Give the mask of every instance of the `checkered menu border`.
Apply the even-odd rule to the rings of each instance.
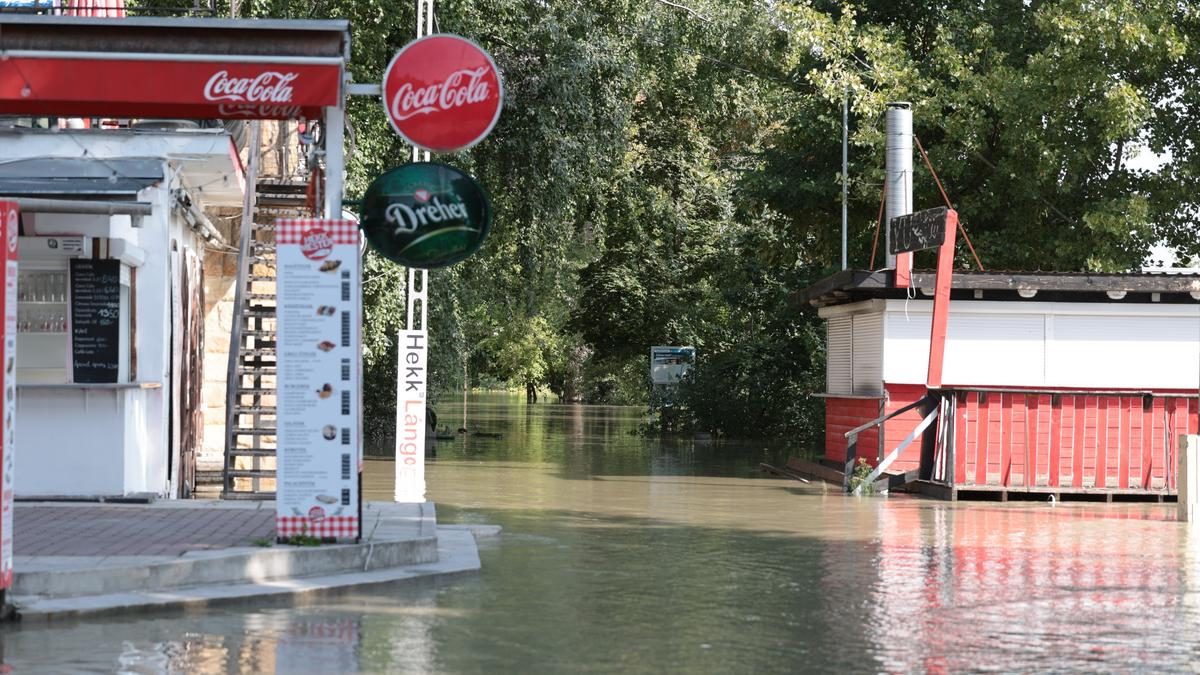
[[[359,244],[359,232],[357,222],[346,219],[288,218],[276,219],[276,242],[281,245],[302,243],[302,238],[305,233],[314,230],[323,230],[330,236],[335,245],[344,244]]]
[[[358,537],[358,518],[353,516],[330,516],[316,520],[303,516],[276,516],[276,537],[289,537],[295,535],[306,535],[319,538],[330,537],[340,539],[350,539]]]

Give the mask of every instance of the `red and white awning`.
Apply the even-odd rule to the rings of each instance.
[[[0,106],[6,114],[178,118],[201,119],[270,119],[321,118],[322,107],[339,105],[341,98],[342,59],[314,57],[268,58],[239,57],[237,61],[202,55],[151,55],[9,50],[0,62]]]

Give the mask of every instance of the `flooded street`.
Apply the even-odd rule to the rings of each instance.
[[[467,414],[469,428],[502,435],[441,441],[426,474],[440,522],[499,524],[504,534],[481,542],[482,573],[441,584],[380,588],[306,603],[224,607],[201,612],[5,628],[3,662],[20,672],[543,673],[547,672],[694,673],[985,671],[1191,671],[1200,661],[1200,540],[1173,521],[1174,505],[1037,503],[955,505],[911,498],[847,498],[820,485],[762,477],[758,462],[778,462],[790,452],[786,446],[700,442],[665,443],[631,433],[643,419],[642,409],[524,404],[520,397],[492,394],[477,396]],[[392,463],[374,460],[367,464],[366,498],[390,499]],[[456,429],[462,412],[439,408],[439,423]]]

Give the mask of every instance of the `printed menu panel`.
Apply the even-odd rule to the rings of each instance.
[[[4,364],[0,372],[0,387],[4,391],[2,408],[3,424],[0,433],[0,540],[0,589],[11,589],[13,578],[13,513],[15,446],[14,437],[16,405],[16,379],[15,368],[17,325],[19,211],[17,201],[0,201],[0,221],[3,231],[0,237],[0,268],[3,272],[3,278],[0,282],[0,315],[3,321],[3,333],[0,342],[0,363]]]
[[[282,219],[277,222],[277,344],[278,348],[277,441],[277,536],[307,535],[322,538],[350,539],[359,537],[358,458],[360,426],[358,361],[361,351],[359,308],[359,248],[357,224],[347,220]]]
[[[75,258],[70,260],[71,312],[71,333],[73,380],[77,383],[114,383],[118,381],[120,358],[120,261],[111,259],[99,260]]]

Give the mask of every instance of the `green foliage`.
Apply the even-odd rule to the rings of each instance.
[[[323,543],[320,538],[306,534],[297,534],[283,539],[282,543],[293,546],[302,547],[314,547],[319,546]]]
[[[874,468],[865,458],[859,457],[856,462],[849,483],[849,488],[852,494],[869,495],[874,494],[875,490],[874,482],[867,481]]]
[[[888,100],[913,101],[915,127],[985,264],[994,269],[1121,270],[1139,267],[1152,244],[1166,242],[1186,258],[1200,255],[1196,218],[1200,179],[1200,80],[1195,77],[1200,15],[1192,3],[1152,0],[968,3],[812,0],[808,2],[606,0],[547,2],[532,0],[441,0],[437,5],[438,30],[471,37],[492,53],[505,76],[505,111],[490,138],[467,153],[440,158],[476,175],[494,198],[496,221],[491,238],[470,261],[430,274],[431,382],[435,391],[492,378],[549,388],[562,397],[611,402],[646,400],[648,347],[658,344],[694,345],[699,358],[694,377],[680,391],[680,403],[698,428],[730,435],[790,435],[805,444],[819,443],[821,405],[808,395],[823,388],[823,340],[818,319],[795,301],[795,293],[831,271],[840,253],[840,186],[848,181],[851,265],[867,267],[883,181],[883,111]],[[247,4],[247,16],[351,19],[354,80],[376,82],[392,53],[412,38],[413,3],[272,0]],[[368,255],[364,285],[368,428],[387,426],[392,416],[396,333],[403,324],[404,272]],[[348,104],[352,136],[347,193],[360,195],[371,178],[411,156],[384,121],[378,100],[355,98]],[[922,208],[942,203],[927,169],[917,162],[915,203]],[[842,98],[851,104],[850,175],[840,175]],[[1138,147],[1165,155],[1164,166],[1152,171],[1129,162]]]

